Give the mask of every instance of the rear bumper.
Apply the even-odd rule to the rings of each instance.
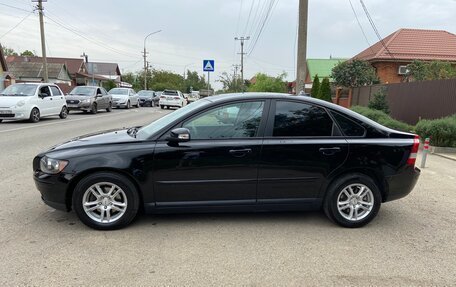
[[[182,107],[182,103],[179,101],[175,101],[161,100],[159,103],[160,106],[167,106],[178,107]]]
[[[410,166],[401,172],[393,176],[387,177],[385,178],[388,188],[388,192],[384,202],[390,201],[402,198],[408,195],[412,191],[415,186],[417,182],[421,172],[419,168]]]

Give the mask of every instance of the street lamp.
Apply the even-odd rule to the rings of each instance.
[[[146,45],[146,41],[148,37],[154,34],[161,32],[163,30],[160,30],[153,32],[147,35],[144,39],[144,52],[143,50],[144,56],[143,54],[144,60],[144,89],[147,90],[147,60]]]

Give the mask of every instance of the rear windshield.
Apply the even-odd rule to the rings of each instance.
[[[122,95],[128,95],[128,89],[116,88],[109,90],[109,94]]]
[[[163,94],[166,95],[170,95],[177,96],[178,94],[178,92],[176,91],[164,91]]]

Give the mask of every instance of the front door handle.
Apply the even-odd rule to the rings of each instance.
[[[233,155],[235,157],[243,157],[249,153],[250,153],[253,151],[249,148],[245,149],[237,149],[229,150],[229,153]]]
[[[341,151],[341,148],[339,147],[333,147],[329,148],[320,148],[319,151],[320,152],[324,155],[334,155],[336,153]]]

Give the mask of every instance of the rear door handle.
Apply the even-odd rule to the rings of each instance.
[[[249,148],[245,149],[237,149],[229,150],[229,153],[236,157],[243,157],[249,153],[250,153],[253,151]]]
[[[332,147],[330,148],[320,148],[319,151],[324,155],[334,155],[336,153],[341,151],[341,148],[339,147]]]

